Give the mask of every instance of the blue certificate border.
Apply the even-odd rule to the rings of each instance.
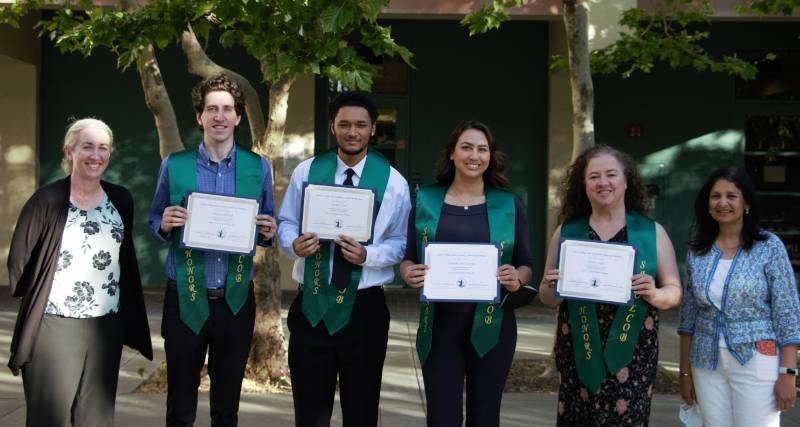
[[[373,214],[371,231],[369,240],[363,243],[364,246],[371,244],[373,240],[375,231],[375,223],[380,205],[377,201],[376,196],[376,191],[373,187],[348,186],[336,184],[324,184],[305,181],[302,185],[302,189],[300,201],[299,230],[300,232],[303,228],[303,217],[304,205],[306,188],[310,185],[313,185],[331,187],[352,188],[364,190],[370,190],[373,194],[374,205],[373,208]],[[334,242],[336,239],[323,238],[319,238],[319,241],[328,242]]]
[[[222,254],[227,255],[232,254],[254,256],[256,252],[256,244],[258,240],[258,225],[256,225],[256,231],[253,236],[251,247],[252,249],[248,252],[226,251],[222,251],[186,245],[184,243],[185,226],[181,226],[179,245],[179,248],[184,249],[191,249],[201,251],[208,253]],[[250,197],[233,195],[214,192],[191,191],[185,196],[181,202],[181,206],[185,208],[187,207],[189,196],[193,194],[207,194],[242,199],[247,199],[256,201],[256,214],[260,214],[260,203],[258,197]]]
[[[562,243],[567,240],[589,242],[599,244],[626,246],[633,248],[635,253],[633,268],[630,275],[633,275],[639,260],[639,253],[636,246],[628,243],[614,242],[609,242],[589,239],[573,238],[567,238],[561,237],[559,240],[559,249],[556,255],[556,266],[560,266],[560,260],[561,252],[560,248]],[[583,301],[587,302],[608,304],[615,305],[632,306],[635,302],[635,296],[633,290],[631,289],[629,300],[625,303],[621,303],[616,301],[609,301],[600,299],[580,298],[569,296],[562,296],[559,291],[556,283],[555,290],[555,295],[559,298],[576,301]]]
[[[497,290],[496,297],[492,300],[477,300],[465,299],[461,300],[449,299],[430,299],[425,297],[422,288],[420,291],[420,302],[455,302],[478,303],[496,303],[500,302],[501,285],[497,280]],[[499,253],[500,249],[500,244],[484,242],[454,242],[436,241],[434,242],[427,242],[423,244],[421,258],[424,263],[425,257],[425,252],[428,245],[433,244],[465,245],[474,245],[493,246],[498,250],[497,265],[499,267],[501,262]]]

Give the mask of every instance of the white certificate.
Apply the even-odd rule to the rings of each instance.
[[[559,297],[569,299],[578,299],[617,304],[632,304],[631,282],[636,254],[635,249],[630,245],[581,240],[566,239],[561,242],[559,257],[560,278],[556,290]]]
[[[198,192],[193,192],[188,196],[186,208],[189,213],[188,219],[184,227],[181,241],[183,247],[221,252],[245,254],[250,254],[254,252],[257,228],[256,223],[256,216],[259,211],[259,204],[257,200],[253,199]]]
[[[304,190],[301,229],[301,233],[316,233],[321,240],[335,240],[341,235],[349,236],[360,242],[367,242],[372,238],[373,217],[375,194],[372,189],[355,187],[312,184],[307,184]]]
[[[497,274],[499,255],[499,249],[493,244],[453,243],[429,243],[424,248],[424,254],[425,264],[429,267],[425,277],[422,295],[422,300],[449,301],[494,302],[499,302]]]

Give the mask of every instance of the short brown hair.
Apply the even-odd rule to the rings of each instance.
[[[194,109],[197,114],[202,114],[205,107],[205,97],[209,92],[220,91],[224,91],[230,93],[234,100],[234,107],[237,115],[242,116],[244,112],[245,104],[245,99],[244,94],[237,82],[225,74],[222,74],[210,77],[203,80],[193,87],[192,92],[192,100]]]

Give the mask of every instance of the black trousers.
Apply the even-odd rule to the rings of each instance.
[[[167,364],[167,379],[168,383],[166,421],[166,426],[192,426],[196,417],[198,388],[201,380],[200,374],[208,351],[208,372],[211,384],[210,399],[211,426],[236,426],[238,422],[238,412],[242,381],[250,349],[255,319],[255,302],[251,283],[247,301],[237,315],[233,314],[224,298],[209,300],[209,316],[200,333],[196,334],[180,320],[177,291],[168,284],[165,294],[161,332],[164,339]]]
[[[113,422],[122,343],[122,328],[117,313],[100,317],[79,319],[48,315],[44,316],[37,338],[35,351],[31,360],[22,367],[22,375],[26,404],[26,425],[30,427],[51,426],[111,426]]]
[[[434,317],[432,348],[422,369],[427,403],[427,425],[436,427],[455,426],[461,427],[463,422],[463,395],[466,377],[466,426],[488,427],[499,426],[502,395],[515,350],[517,335],[516,321],[513,310],[505,310],[498,344],[480,359],[470,341],[474,313],[452,312],[444,312],[437,310]]]
[[[359,291],[355,299],[350,322],[331,337],[322,321],[316,327],[312,327],[302,312],[303,291],[299,293],[291,305],[288,315],[288,326],[290,331],[289,352],[289,363],[292,382],[296,425],[303,427],[329,426],[332,413],[338,376],[338,381],[344,426],[377,426],[382,372],[388,342],[389,314],[382,288],[376,287]]]

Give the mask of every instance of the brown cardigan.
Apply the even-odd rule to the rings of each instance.
[[[8,260],[11,295],[22,299],[12,339],[9,366],[16,376],[24,364],[31,360],[39,330],[57,267],[61,241],[67,218],[71,178],[67,177],[39,188],[24,205],[17,223],[12,240]],[[122,187],[101,180],[101,186],[120,214],[124,225],[124,235],[120,250],[120,290],[119,313],[123,330],[123,343],[139,352],[152,361],[152,348],[138,265],[132,237],[133,221],[133,202],[130,192]]]

